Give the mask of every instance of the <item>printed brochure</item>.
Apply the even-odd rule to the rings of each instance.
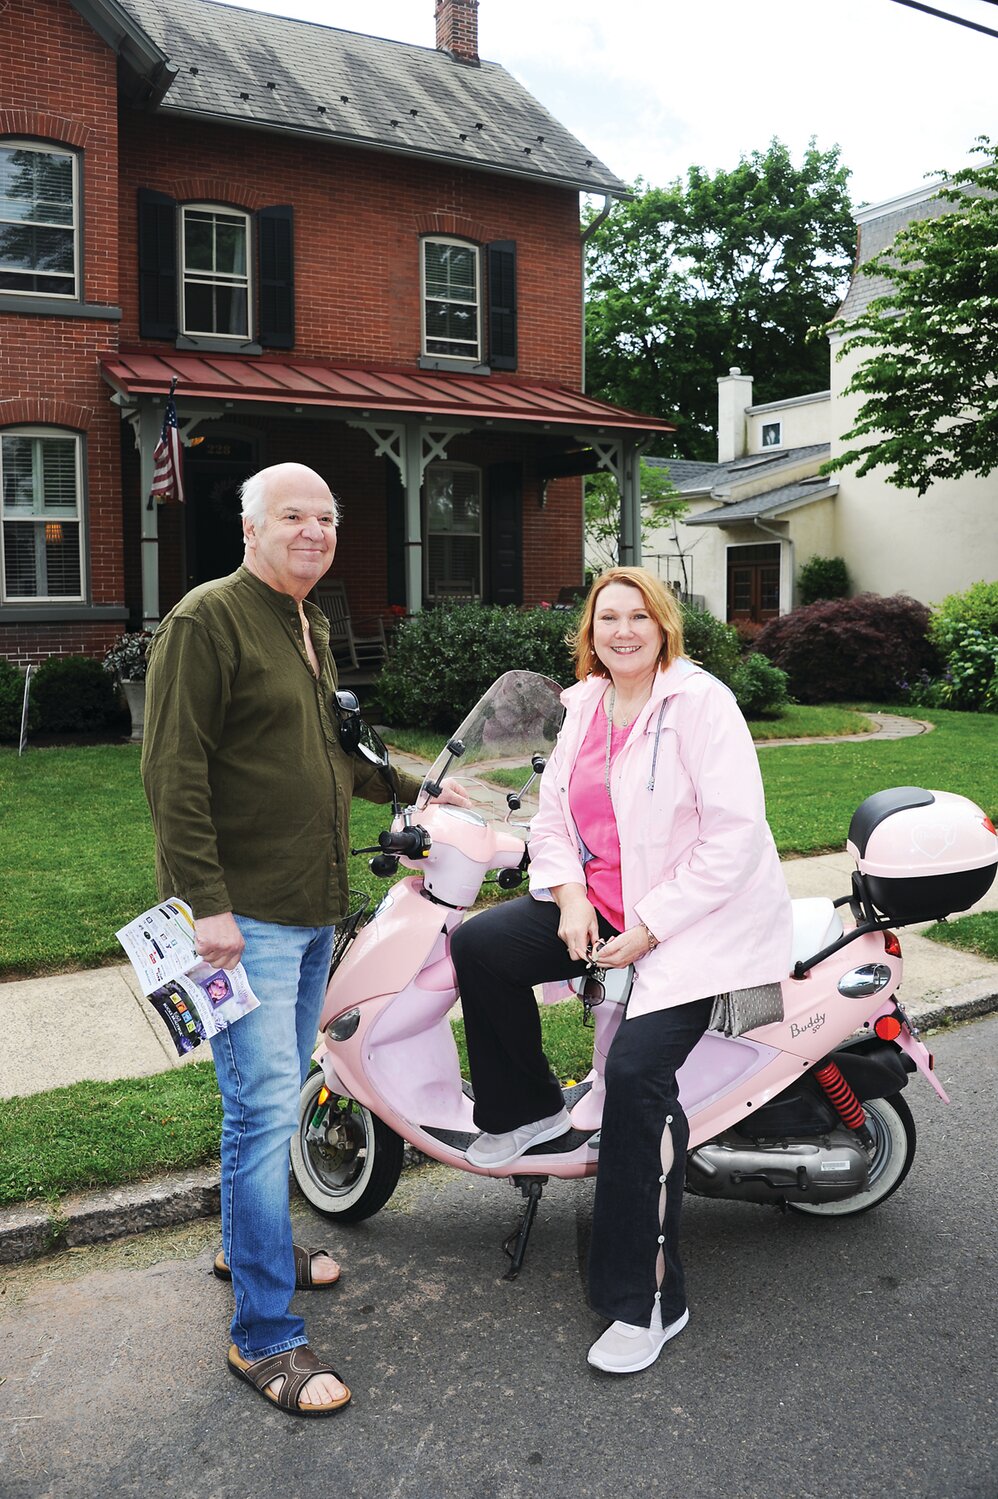
[[[115,933],[136,973],[143,991],[166,1024],[179,1056],[184,1055],[258,1006],[242,964],[233,969],[216,969],[200,960],[195,950],[193,913],[185,902],[174,896],[157,904]]]

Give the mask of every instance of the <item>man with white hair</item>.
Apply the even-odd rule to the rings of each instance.
[[[384,803],[390,792],[380,773],[342,748],[333,696],[337,685],[326,618],[306,597],[334,561],[338,519],[337,502],[322,476],[298,463],[282,463],[251,476],[241,489],[245,559],[235,574],[194,588],[163,620],[149,649],[142,773],[156,837],[157,879],[161,897],[178,894],[192,906],[198,955],[217,969],[242,962],[261,1005],[213,1038],[212,1048],[222,1099],[222,1250],[215,1262],[215,1274],[232,1281],[235,1298],[228,1366],[272,1403],[299,1415],[328,1416],[350,1401],[348,1387],[308,1347],[303,1320],[289,1311],[295,1288],[330,1286],[340,1273],[332,1257],[293,1246],[288,1201],[288,1144],[297,1126],[298,1093],[314,1046],[336,923],[347,913],[348,812],[353,794]],[[411,801],[420,786],[415,777],[399,775],[399,795]],[[466,803],[465,793],[448,782],[439,799]]]

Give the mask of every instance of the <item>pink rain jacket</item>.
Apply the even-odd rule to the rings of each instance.
[[[657,675],[651,696],[611,769],[611,794],[620,837],[624,928],[644,923],[658,939],[658,947],[636,962],[628,1018],[732,990],[782,980],[790,974],[791,904],[768,823],[757,756],[746,724],[731,692],[713,676],[682,658]],[[570,771],[607,685],[606,679],[591,677],[561,694],[567,715],[541,782],[540,803],[530,836],[530,891],[536,899],[551,899],[550,888],[567,883],[585,884],[585,851],[568,807]]]

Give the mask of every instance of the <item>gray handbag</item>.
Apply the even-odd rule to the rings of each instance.
[[[784,1018],[782,988],[778,982],[723,993],[716,996],[708,1027],[729,1036],[737,1036],[760,1027],[780,1021]]]

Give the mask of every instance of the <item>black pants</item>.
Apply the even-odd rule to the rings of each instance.
[[[647,1326],[659,1298],[664,1326],[685,1310],[685,1285],[678,1243],[689,1129],[677,1095],[676,1073],[707,1028],[713,997],[706,998],[622,1022],[610,1047],[605,1073],[606,1085],[590,1253],[589,1285],[592,1307],[612,1319]],[[461,997],[479,1128],[497,1134],[555,1113],[562,1105],[561,1091],[544,1054],[533,985],[580,975],[587,965],[570,959],[557,934],[560,915],[557,905],[527,896],[488,910],[464,923],[452,936],[452,950]],[[614,929],[601,919],[601,935],[611,935]]]

